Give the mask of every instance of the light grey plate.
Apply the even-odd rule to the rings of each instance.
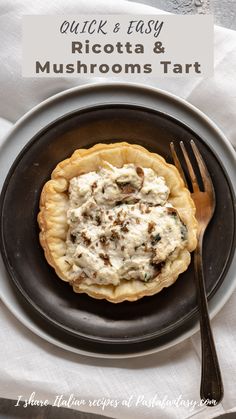
[[[117,84],[112,83],[104,85],[99,84],[70,89],[47,100],[26,114],[15,126],[3,144],[0,155],[0,182],[2,183],[12,163],[19,152],[32,137],[45,126],[63,115],[72,111],[96,105],[113,104],[123,104],[143,106],[166,113],[188,125],[213,148],[220,157],[223,164],[227,169],[228,174],[234,186],[236,184],[235,173],[235,157],[233,149],[218,128],[204,115],[194,107],[172,95],[159,90],[133,84]],[[3,301],[17,318],[31,330],[48,341],[68,350],[92,356],[104,356],[100,354],[82,351],[72,345],[51,334],[50,329],[37,322],[30,316],[13,288],[1,260],[1,273],[1,296]],[[223,283],[210,302],[209,308],[211,317],[217,313],[230,296],[235,286],[236,278],[234,274],[235,258]],[[160,350],[173,345],[190,336],[198,330],[198,325],[194,321],[188,329],[166,344],[145,352],[145,354]],[[120,357],[125,355],[113,354],[108,357]],[[129,354],[129,356],[141,356],[137,354]]]

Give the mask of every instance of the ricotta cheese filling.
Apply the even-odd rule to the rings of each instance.
[[[168,203],[169,189],[163,177],[158,176],[152,169],[139,167],[128,163],[119,169],[107,163],[108,167],[72,178],[69,187],[69,208],[67,213],[68,231],[66,243],[66,261],[71,267],[71,281],[80,280],[88,284],[119,285],[121,280],[139,280],[145,282],[153,281],[162,270],[166,262],[179,252],[185,245],[187,232],[185,226],[180,219],[176,210]]]

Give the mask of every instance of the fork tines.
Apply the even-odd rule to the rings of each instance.
[[[199,171],[201,175],[204,191],[214,195],[214,190],[211,178],[205,163],[201,154],[194,141],[191,139],[190,143],[192,150],[198,166]],[[200,191],[199,184],[197,177],[192,165],[191,160],[184,144],[183,141],[180,141],[180,147],[182,151],[188,171],[194,193]],[[186,186],[187,186],[187,182],[184,173],[183,169],[178,156],[176,152],[174,143],[171,141],[170,145],[172,157],[175,165],[179,171],[181,176],[183,179]]]

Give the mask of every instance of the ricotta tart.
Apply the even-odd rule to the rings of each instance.
[[[134,301],[144,296],[152,295],[173,284],[181,273],[187,269],[191,259],[190,252],[195,249],[197,242],[196,236],[197,224],[195,217],[195,208],[189,192],[185,187],[182,179],[175,166],[169,164],[158,154],[151,153],[141,146],[123,142],[112,144],[98,144],[89,149],[76,150],[71,157],[59,163],[53,172],[49,181],[44,185],[41,195],[38,219],[40,230],[40,242],[44,250],[46,259],[62,280],[69,282],[76,293],[86,293],[92,297],[117,303],[125,300]]]

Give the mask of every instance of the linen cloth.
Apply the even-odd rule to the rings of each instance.
[[[67,352],[46,342],[25,328],[8,310],[1,301],[0,336],[0,397],[16,399],[22,394],[22,399],[28,399],[31,393],[36,392],[35,399],[49,400],[52,404],[57,394],[68,398],[72,393],[76,399],[115,399],[120,401],[118,407],[99,407],[79,406],[80,410],[101,414],[115,418],[183,419],[193,417],[199,419],[209,419],[225,412],[236,411],[236,397],[235,393],[236,375],[236,309],[236,292],[234,292],[229,301],[212,322],[225,388],[225,397],[220,405],[214,408],[198,407],[194,408],[182,404],[178,407],[165,404],[165,400],[174,400],[180,397],[186,401],[199,401],[200,363],[200,338],[199,333],[179,344],[162,352],[140,358],[117,360],[96,359]],[[156,9],[143,5],[120,0],[59,0],[55,1],[1,0],[0,9],[0,143],[12,124],[29,109],[51,95],[67,88],[89,82],[93,83],[106,80],[101,78],[59,78],[51,79],[21,78],[21,14],[58,14],[113,13],[148,14],[161,12]],[[236,32],[222,28],[215,27],[215,70],[214,77],[206,79],[196,78],[169,79],[139,78],[137,81],[165,89],[186,99],[204,112],[217,123],[232,143],[236,146]],[[136,402],[141,395],[147,402],[155,398],[164,402],[162,406],[149,407]],[[121,401],[132,396],[135,403],[130,407],[122,406]],[[121,80],[117,77],[109,80]]]

